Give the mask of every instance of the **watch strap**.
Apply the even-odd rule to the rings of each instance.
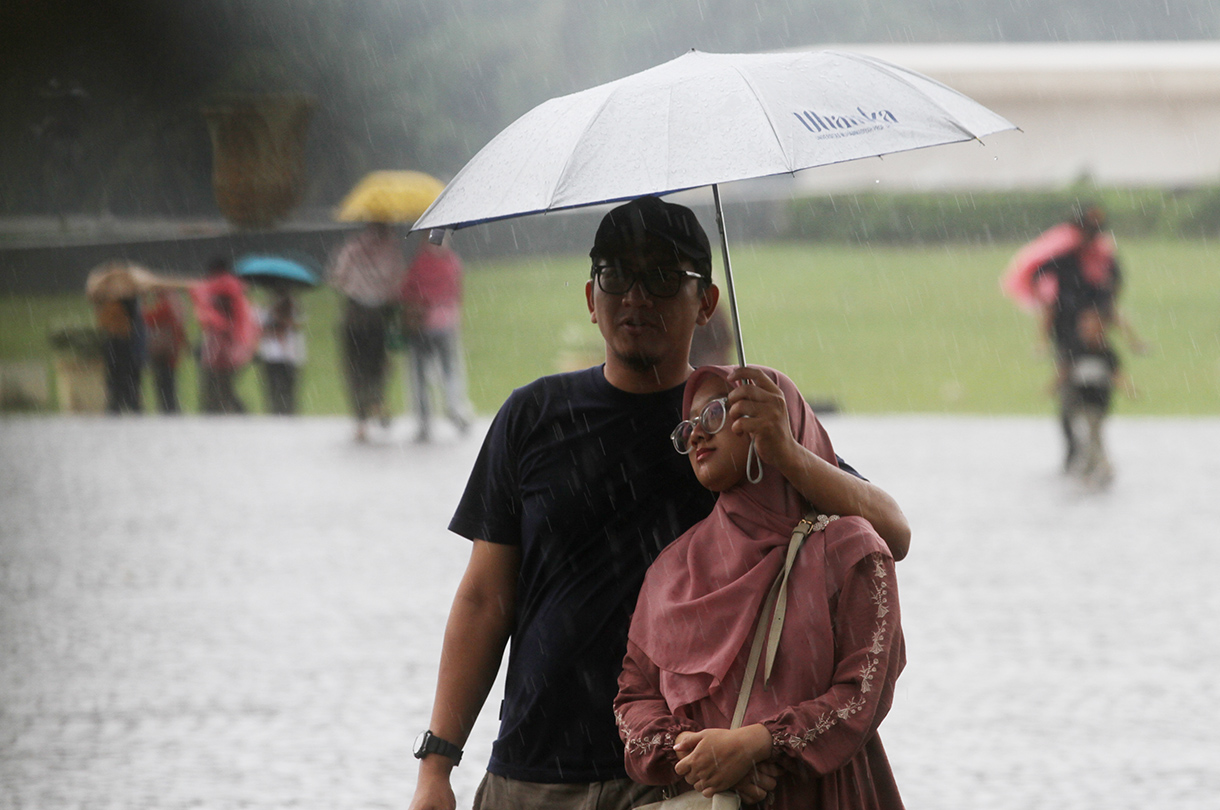
[[[462,748],[457,745],[437,736],[429,730],[424,733],[423,738],[415,753],[416,758],[421,759],[432,753],[443,755],[453,760],[455,766],[459,764],[463,754]]]

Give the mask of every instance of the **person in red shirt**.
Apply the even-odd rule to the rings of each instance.
[[[446,414],[463,435],[470,426],[470,407],[466,397],[465,372],[460,340],[462,285],[462,266],[459,257],[447,244],[435,245],[424,240],[409,268],[401,289],[403,330],[409,347],[407,363],[418,420],[417,441],[428,441],[431,434],[431,385],[437,382],[435,373],[439,368],[441,389]]]
[[[201,388],[201,409],[206,413],[245,413],[245,408],[234,388],[236,374],[251,360],[257,345],[260,329],[242,283],[233,273],[228,259],[216,258],[208,264],[208,278],[191,286],[190,292],[203,334],[200,356]]]

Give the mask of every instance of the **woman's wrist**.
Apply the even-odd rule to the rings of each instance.
[[[770,730],[762,723],[742,727],[742,732],[747,735],[747,749],[754,764],[766,761],[771,758],[772,750],[772,738]]]
[[[801,445],[790,433],[778,448],[777,458],[766,460],[776,467],[787,480],[792,481],[794,476],[800,476],[802,470],[810,463],[809,458],[813,454]]]

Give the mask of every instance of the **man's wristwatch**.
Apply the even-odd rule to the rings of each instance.
[[[455,767],[459,764],[464,751],[458,746],[433,734],[430,730],[422,733],[416,740],[414,755],[417,759],[422,759],[430,754],[436,753],[452,759]]]

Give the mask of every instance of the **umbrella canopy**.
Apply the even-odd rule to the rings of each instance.
[[[430,175],[416,171],[375,171],[365,176],[349,193],[337,210],[336,217],[339,221],[350,222],[359,221],[397,223],[413,222],[429,207],[444,188],[444,184]]]
[[[514,122],[471,159],[417,223],[415,228],[456,228],[519,215],[602,203],[775,174],[936,145],[974,139],[1015,126],[978,103],[927,77],[869,56],[831,51],[764,54],[711,54],[692,51],[660,66],[574,94],[546,101]]]
[[[710,54],[693,51],[661,65],[610,83],[542,103],[510,125],[469,161],[416,223],[415,229],[456,228],[533,213],[585,206],[712,185],[740,363],[744,361],[718,183],[788,173],[818,166],[973,139],[1016,127],[1005,119],[963,95],[923,75],[868,56],[833,51],[760,54]]]
[[[254,283],[277,286],[286,284],[313,287],[318,285],[319,279],[316,273],[301,262],[279,256],[263,255],[249,255],[238,260],[234,267],[236,275]]]

